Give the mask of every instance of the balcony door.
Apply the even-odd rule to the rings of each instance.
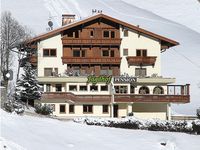
[[[118,117],[118,105],[116,104],[114,104],[113,109],[113,115],[114,117]]]

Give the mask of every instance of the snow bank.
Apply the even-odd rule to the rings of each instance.
[[[81,123],[89,125],[103,126],[108,127],[122,128],[131,129],[138,129],[156,131],[165,131],[180,132],[191,133],[200,134],[200,120],[190,121],[168,121],[152,119],[150,120],[144,120],[133,117],[119,118],[97,118],[87,117],[85,118],[76,118],[75,117],[74,122]]]

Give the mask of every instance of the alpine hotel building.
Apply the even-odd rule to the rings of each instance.
[[[187,103],[190,101],[189,88],[189,84],[183,85],[174,85],[176,78],[166,78],[161,76],[161,53],[171,47],[178,45],[179,43],[175,41],[151,32],[109,16],[100,13],[78,21],[75,20],[75,15],[62,15],[62,27],[50,31],[46,33],[33,38],[29,42],[36,52],[30,55],[29,60],[37,70],[37,78],[39,82],[43,87],[44,92],[41,99],[34,101],[53,105],[54,110],[53,115],[61,117],[95,116],[96,117],[123,117],[129,115],[134,115],[135,117],[149,119],[147,118],[171,119],[171,103]]]

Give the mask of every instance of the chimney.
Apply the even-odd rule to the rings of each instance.
[[[62,17],[62,26],[66,25],[75,21],[75,15],[71,14],[63,14]]]

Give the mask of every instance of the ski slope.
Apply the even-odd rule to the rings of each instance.
[[[194,0],[190,0],[192,6],[185,2],[188,0],[181,0],[174,1],[170,0],[167,4],[167,0],[163,0],[162,3],[158,0],[147,0],[147,2],[136,0],[65,0],[29,0],[27,3],[27,0],[2,0],[2,10],[10,10],[17,19],[22,23],[32,28],[36,34],[46,32],[47,24],[49,17],[53,20],[55,29],[61,25],[61,15],[64,13],[69,13],[76,14],[76,20],[92,15],[91,10],[93,9],[102,10],[106,14],[135,25],[140,25],[140,27],[175,40],[179,42],[180,45],[172,48],[163,53],[162,54],[162,73],[163,77],[177,77],[177,84],[191,83],[191,103],[182,105],[173,105],[174,111],[179,113],[188,114],[196,114],[196,108],[200,106],[199,98],[200,98],[200,49],[200,34],[192,29],[199,30],[195,27],[187,25],[192,24],[199,27],[199,21],[197,13],[199,13],[199,9],[197,10],[199,3]],[[160,13],[163,16],[161,12],[176,9],[176,12],[171,11],[174,17],[167,17],[168,19],[158,16]],[[192,20],[185,15],[180,17],[178,15],[183,13],[183,11],[186,13],[190,13],[195,16]],[[180,18],[183,20],[185,25],[181,25]],[[155,11],[158,15],[157,15],[149,11]],[[195,7],[193,12],[190,7]],[[157,3],[161,7],[156,7]],[[184,4],[184,10],[182,9]],[[173,22],[178,21],[179,23]]]
[[[64,122],[53,119],[33,117],[29,116],[21,116],[7,113],[0,109],[1,126],[0,143],[0,149],[3,150],[71,150],[116,150],[120,149],[123,150],[127,149],[148,150],[200,150],[199,140],[200,142],[200,135],[192,135],[183,133],[163,132],[159,132],[136,130],[122,129],[101,127],[93,126],[89,126],[68,121]],[[166,143],[166,146],[161,145],[160,143]]]
[[[136,6],[143,9],[150,11],[163,17],[177,22],[186,26],[200,33],[200,1],[198,0],[123,0],[123,1]]]

